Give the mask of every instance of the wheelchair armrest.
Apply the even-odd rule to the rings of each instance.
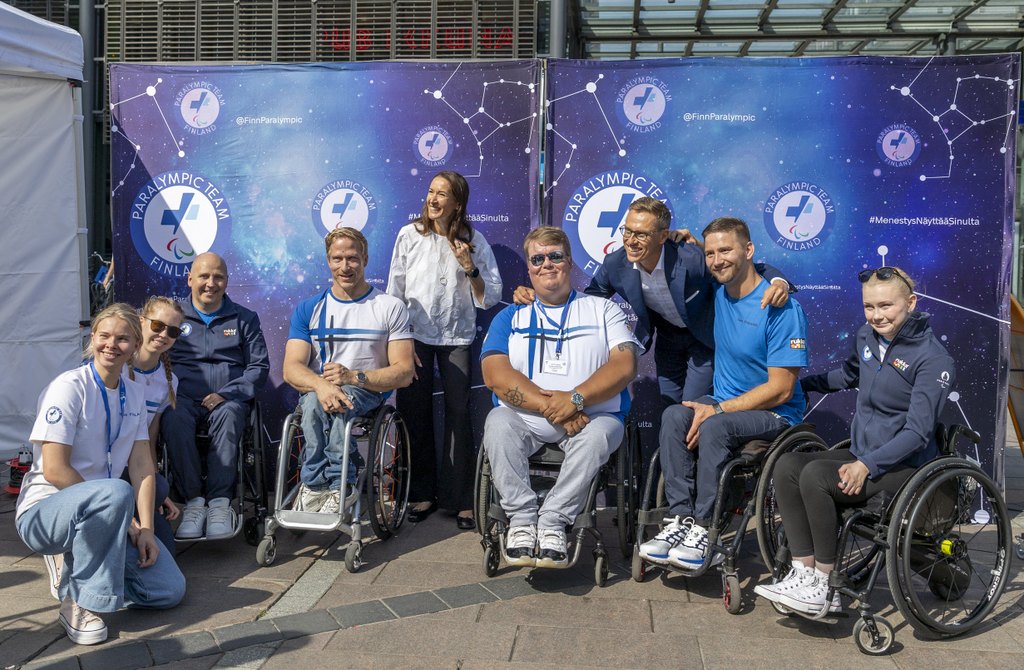
[[[941,443],[940,448],[942,453],[948,455],[956,455],[956,446],[961,436],[965,437],[976,445],[980,444],[980,434],[963,424],[955,424],[945,431],[945,440]]]

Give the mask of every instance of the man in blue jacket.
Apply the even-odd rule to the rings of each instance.
[[[169,352],[174,372],[178,377],[177,408],[166,408],[161,423],[161,432],[167,448],[168,463],[176,490],[186,503],[176,537],[180,539],[219,538],[232,536],[236,519],[230,505],[236,482],[238,450],[252,402],[257,392],[266,382],[269,370],[268,352],[257,313],[233,302],[226,294],[228,272],[224,260],[214,253],[205,253],[196,257],[188,277],[192,299],[182,306],[185,316],[180,337]],[[196,422],[203,417],[207,420],[210,439],[205,487],[200,458],[195,442]]]

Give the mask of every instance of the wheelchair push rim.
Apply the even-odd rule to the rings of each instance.
[[[370,511],[369,518],[373,532],[379,539],[385,539],[398,530],[404,520],[408,503],[410,467],[410,441],[403,417],[391,407],[387,406],[378,413],[372,430],[368,468],[367,487]]]

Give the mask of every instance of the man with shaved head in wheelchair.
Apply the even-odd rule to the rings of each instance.
[[[494,392],[495,406],[486,419],[483,443],[502,508],[510,520],[504,559],[513,566],[564,567],[568,564],[565,527],[572,525],[585,503],[592,481],[623,439],[630,400],[627,385],[636,377],[638,345],[619,306],[607,299],[577,293],[570,284],[572,264],[569,240],[561,229],[542,226],[530,232],[524,241],[529,277],[537,298],[531,305],[511,305],[493,319],[481,350],[481,367],[485,383]],[[556,482],[540,506],[530,482],[528,458],[548,443],[558,443],[565,455]]]

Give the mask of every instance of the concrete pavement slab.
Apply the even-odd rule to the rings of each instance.
[[[749,644],[734,635],[706,635],[698,638],[701,659],[706,670],[735,670],[739,668],[755,668],[767,670],[791,670],[796,667],[805,670],[835,670],[839,668],[846,670],[880,670],[897,668],[893,658],[884,656],[877,657],[861,654],[853,646],[852,641],[846,645],[827,640],[804,639],[800,640],[778,639],[772,640],[770,645],[762,644]]]
[[[976,670],[981,667],[990,670],[1018,670],[1021,666],[1021,657],[1019,653],[1008,653],[977,651],[968,655],[958,656],[952,655],[945,650],[917,647],[907,647],[891,657],[900,670],[919,670],[923,668],[940,668],[944,670]]]
[[[153,666],[153,670],[209,670],[220,659],[220,655],[215,655],[211,656],[206,656],[195,658],[191,658],[170,663]]]
[[[675,668],[698,669],[702,668],[696,637],[685,632],[671,635],[659,635],[628,630],[615,631],[582,627],[568,629],[543,626],[520,625],[512,661],[563,664],[584,664],[595,667],[634,668]]]
[[[330,588],[315,605],[316,608],[325,609],[342,605],[420,592],[424,589],[413,585],[391,586],[365,584],[334,583]]]
[[[522,597],[508,602],[496,602],[482,605],[480,620],[482,624],[514,623],[524,625],[623,630],[642,633],[651,632],[650,604],[644,600],[633,601],[627,600],[595,599],[587,597],[557,594],[545,594]]]
[[[147,640],[147,644],[155,663],[161,664],[173,662],[180,659],[194,657],[202,657],[212,654],[219,654],[219,648],[212,634],[206,630],[163,638]]]
[[[430,591],[382,599],[383,603],[400,617],[412,616],[437,612],[451,608],[434,594]]]
[[[833,639],[832,627],[826,624],[794,618],[784,622],[788,624],[799,621],[801,625],[780,625],[780,617],[764,599],[747,611],[738,615],[729,614],[721,604],[681,604],[677,602],[651,600],[651,608],[654,634],[669,635],[677,634],[700,636],[708,634],[720,634],[726,631],[734,632],[742,640],[803,639],[814,638]]]
[[[222,651],[229,651],[244,647],[282,641],[283,636],[271,620],[264,619],[256,621],[243,623],[211,630],[211,632]]]
[[[438,597],[451,608],[457,608],[470,605],[496,601],[497,597],[479,584],[469,584],[467,585],[448,587],[434,590],[434,594]]]
[[[285,640],[299,637],[304,637],[330,631],[332,632],[338,628],[338,622],[325,610],[320,609],[307,612],[274,618],[273,622]]]
[[[136,668],[147,667],[153,664],[153,660],[145,643],[141,641],[134,641],[129,643],[98,647],[88,652],[79,655],[78,660],[83,670],[132,670]]]
[[[359,603],[330,608],[328,611],[341,627],[346,628],[379,622],[397,618],[395,613],[384,605],[382,601],[370,601],[372,602]]]
[[[369,654],[420,655],[440,656],[444,658],[480,658],[496,660],[506,660],[510,657],[517,629],[510,625],[479,623],[467,625],[464,621],[452,620],[428,615],[388,622],[380,625],[362,626],[339,631],[324,648],[324,653],[334,653],[336,658],[341,658],[350,651]]]

